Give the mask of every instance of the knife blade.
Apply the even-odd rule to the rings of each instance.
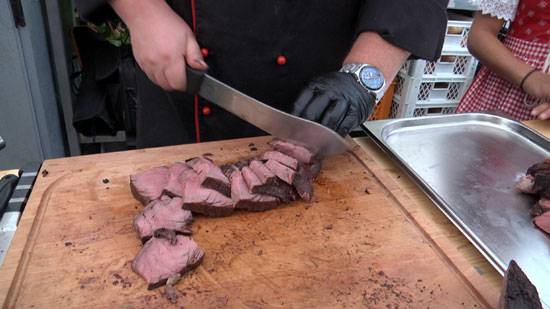
[[[187,92],[193,94],[197,94],[242,119],[252,124],[270,134],[276,137],[305,146],[314,151],[322,157],[339,154],[346,151],[348,148],[344,139],[334,131],[315,122],[292,115],[276,109],[249,96],[225,84],[202,71],[197,70],[187,67]]]

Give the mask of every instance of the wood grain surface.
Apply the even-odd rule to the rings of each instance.
[[[469,308],[493,306],[494,295],[486,292],[460,263],[446,252],[437,239],[445,234],[431,235],[413,214],[414,204],[387,172],[355,144],[354,152],[327,159],[315,187],[315,203],[296,202],[264,213],[238,212],[228,218],[207,218],[197,216],[193,226],[194,238],[205,251],[205,260],[197,270],[187,276],[176,286],[178,301],[175,307],[196,308],[230,307],[247,308],[305,308],[363,307],[376,308]],[[148,291],[143,280],[130,270],[130,264],[141,245],[132,227],[132,220],[142,207],[131,195],[127,176],[138,171],[207,153],[219,164],[251,156],[266,149],[264,137],[49,160],[44,163],[12,244],[0,273],[0,300],[6,308],[61,308],[66,307],[115,308],[167,307],[171,305],[162,295],[162,289]]]

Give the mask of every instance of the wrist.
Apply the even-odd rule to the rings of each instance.
[[[520,89],[526,92],[526,84],[528,80],[533,78],[533,75],[538,74],[536,73],[541,71],[537,70],[539,69],[533,68],[525,74],[519,84]]]

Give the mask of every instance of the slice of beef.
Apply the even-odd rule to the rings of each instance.
[[[535,193],[533,189],[534,183],[534,176],[530,175],[525,175],[527,176],[524,176],[517,182],[515,187],[517,191],[524,193],[530,194],[534,194]]]
[[[520,309],[518,308],[527,309],[542,309],[542,307],[536,287],[533,285],[525,274],[514,260],[512,259],[505,274],[503,292],[500,299],[499,308],[506,309]]]
[[[550,200],[545,198],[542,198],[531,208],[530,213],[533,217],[539,216],[548,211],[550,211]]]
[[[169,177],[168,182],[164,190],[164,193],[172,197],[176,196],[181,197],[183,193],[183,189],[180,180],[180,175],[185,171],[191,169],[186,163],[182,162],[177,162],[170,166],[169,167]]]
[[[533,187],[533,191],[537,194],[538,194],[542,197],[549,198],[550,200],[550,174],[537,174],[536,173]]]
[[[550,174],[550,158],[547,158],[542,162],[534,164],[530,167],[529,167],[527,171],[527,175],[535,176],[538,174]]]
[[[292,186],[278,179],[276,175],[272,172],[261,162],[257,160],[253,160],[249,166],[250,170],[257,176],[257,182],[243,167],[243,175],[252,193],[274,196],[283,202],[286,203],[296,200],[298,196],[296,192]]]
[[[231,175],[236,168],[233,164],[223,164],[225,165],[221,165],[220,168],[225,177],[231,182]]]
[[[304,200],[309,202],[312,201],[314,192],[313,184],[321,169],[322,163],[320,160],[316,160],[309,164],[299,164],[298,170],[294,179],[293,185],[297,192],[300,197]]]
[[[547,211],[542,214],[538,216],[533,219],[533,223],[536,224],[534,225],[543,231],[548,234],[550,234],[550,211]]]
[[[251,160],[247,159],[243,159],[234,163],[233,166],[239,170],[240,170],[244,167],[249,165]]]
[[[250,191],[241,171],[234,170],[230,178],[231,180],[231,185],[232,199],[236,209],[245,209],[251,211],[263,211],[274,208],[278,206],[278,199],[272,196],[257,194],[255,194]],[[246,169],[250,170],[247,166]]]
[[[168,182],[170,173],[168,168],[164,166],[161,166],[130,176],[130,184],[132,195],[144,205],[146,205],[153,200],[160,198]]]
[[[146,242],[132,263],[132,269],[142,277],[148,283],[148,289],[152,289],[164,285],[169,278],[178,274],[182,275],[198,266],[202,261],[204,254],[201,248],[190,237],[179,235],[162,235],[162,233],[156,233],[156,235]]]
[[[135,217],[133,225],[143,242],[147,241],[151,237],[153,236],[154,232],[160,229],[168,229],[180,234],[190,234],[190,229],[189,228],[193,220],[192,213],[188,210],[182,209],[183,199],[178,197],[171,198],[164,196],[159,200],[154,200],[148,205]]]
[[[282,180],[287,183],[287,184],[292,185],[296,174],[294,170],[287,166],[272,159],[269,159],[265,164],[265,166],[281,180]]]
[[[213,217],[226,216],[231,214],[234,209],[232,200],[219,192],[218,191],[206,188],[201,185],[203,178],[192,170],[186,171],[180,176],[183,186],[183,208],[194,212]]]
[[[286,155],[278,151],[268,151],[264,153],[263,153],[261,157],[261,159],[266,161],[270,160],[274,160],[284,165],[293,169],[293,170],[297,170],[298,166],[298,160],[292,157]]]
[[[300,162],[306,164],[310,164],[315,158],[315,154],[311,151],[304,147],[297,145],[278,139],[271,140],[268,144],[276,150],[282,153],[294,158]]]
[[[187,162],[189,166],[193,168],[201,177],[201,183],[203,187],[214,190],[218,191],[226,196],[230,197],[231,193],[230,184],[228,179],[219,167],[212,163],[209,159],[205,159],[204,157],[199,157],[191,160]]]

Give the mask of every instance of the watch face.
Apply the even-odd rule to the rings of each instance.
[[[384,83],[384,79],[381,73],[377,68],[371,66],[367,66],[362,68],[359,75],[360,77],[361,83],[366,87],[371,90],[378,90],[383,87]]]

